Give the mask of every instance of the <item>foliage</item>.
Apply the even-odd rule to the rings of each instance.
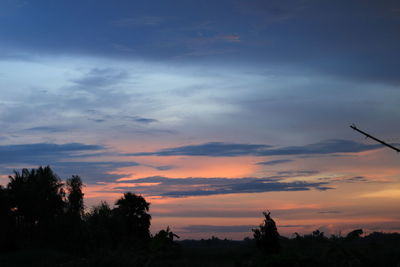
[[[359,237],[363,234],[363,230],[361,229],[357,229],[355,230],[354,230],[348,233],[346,237],[346,239],[351,240],[355,240],[353,239],[361,238]]]
[[[49,223],[62,214],[65,206],[63,184],[58,176],[48,166],[30,170],[23,168],[21,173],[15,171],[13,176],[9,177],[10,181],[7,187],[8,188],[15,214],[18,218],[19,222],[34,225]]]
[[[80,177],[75,175],[74,175],[69,179],[67,179],[66,185],[68,194],[67,207],[67,213],[77,218],[81,218],[83,214],[84,210],[84,205],[82,188],[83,184]]]
[[[125,193],[123,197],[116,201],[116,207],[113,212],[118,220],[120,228],[123,230],[125,238],[134,239],[144,240],[150,238],[150,232],[149,232],[151,216],[147,212],[149,211],[149,207],[150,203],[146,202],[144,198],[129,192]]]
[[[171,231],[170,230],[169,225],[166,230],[161,230],[153,237],[150,246],[151,244],[151,249],[154,251],[169,251],[175,248],[176,247],[176,243],[174,242],[174,238],[180,238],[179,236]]]
[[[256,245],[267,253],[274,254],[278,253],[280,252],[280,248],[279,239],[280,236],[277,229],[275,221],[271,218],[270,213],[271,212],[263,212],[263,214],[265,218],[262,224],[260,225],[258,229],[253,229],[254,234],[254,238],[256,242]]]
[[[104,201],[85,215],[82,187],[84,186],[79,176],[73,176],[66,180],[65,185],[49,166],[29,170],[23,168],[21,172],[15,171],[13,176],[9,176],[10,180],[6,188],[0,187],[0,223],[1,229],[7,229],[6,234],[0,235],[1,239],[0,252],[11,248],[20,249],[27,249],[33,247],[57,247],[63,250],[78,253],[84,253],[100,249],[114,250],[120,247],[144,247],[149,242],[150,236],[149,230],[151,217],[149,213],[149,203],[141,196],[130,193],[126,193],[115,203],[116,207],[112,208]],[[65,230],[63,238],[61,230]]]

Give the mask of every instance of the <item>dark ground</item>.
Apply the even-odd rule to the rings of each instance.
[[[281,238],[282,253],[270,255],[264,251],[257,249],[253,240],[234,241],[215,238],[197,241],[191,240],[180,241],[170,248],[159,250],[153,246],[137,250],[119,249],[111,251],[99,250],[85,255],[77,253],[67,253],[53,248],[27,249],[0,254],[0,266],[63,266],[67,267],[78,266],[203,266],[216,266],[220,267],[229,266],[365,266],[400,266],[400,234],[390,234],[374,233],[365,237],[361,237],[351,240],[344,238],[333,237],[329,238],[324,237],[306,236],[291,239]]]

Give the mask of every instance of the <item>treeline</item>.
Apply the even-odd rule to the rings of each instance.
[[[173,246],[173,238],[177,237],[169,229],[163,230],[154,236],[150,234],[151,215],[149,213],[149,203],[141,196],[130,193],[126,193],[117,201],[112,209],[105,201],[85,213],[82,188],[83,184],[79,176],[73,176],[64,182],[48,166],[35,169],[24,169],[20,172],[14,170],[14,175],[9,177],[9,182],[6,187],[0,187],[0,226],[1,232],[0,251],[20,250],[32,248],[51,248],[83,255],[94,252],[103,251],[114,251],[122,248],[126,250],[167,249]]]

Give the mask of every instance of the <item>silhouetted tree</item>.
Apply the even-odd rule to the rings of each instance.
[[[21,173],[14,170],[14,176],[9,176],[10,181],[7,186],[12,211],[15,223],[15,235],[14,239],[20,247],[31,246],[29,245],[52,246],[62,243],[57,234],[61,227],[59,223],[64,214],[65,204],[65,195],[62,182],[56,174],[48,166],[30,170],[26,169],[22,169]]]
[[[175,241],[174,243],[174,238],[180,238],[179,236],[171,231],[170,230],[169,225],[166,230],[161,230],[152,238],[151,245],[151,249],[154,251],[166,251],[170,250],[176,246]]]
[[[363,230],[361,229],[358,229],[354,230],[348,233],[346,237],[347,240],[353,240],[359,238],[361,238],[359,237],[363,234]]]
[[[4,220],[5,218],[10,217],[12,211],[11,210],[12,207],[8,192],[8,190],[4,188],[0,185],[0,222],[1,224]],[[3,220],[1,220],[2,218]]]
[[[9,176],[10,181],[7,187],[9,190],[13,207],[16,212],[19,219],[28,224],[37,225],[53,219],[59,215],[63,214],[65,204],[64,199],[65,195],[63,189],[63,184],[57,175],[56,175],[49,166],[36,169],[22,169],[21,173],[14,171],[14,176]]]
[[[6,188],[3,188],[0,184],[0,231],[2,232],[0,235],[0,251],[5,250],[11,249],[16,245],[13,241],[14,237],[14,224],[15,224],[10,197],[9,192]]]
[[[128,238],[132,239],[141,240],[145,240],[150,238],[150,230],[149,232],[151,216],[148,213],[150,203],[146,202],[144,198],[140,196],[130,193],[125,193],[123,197],[116,201],[116,206],[117,206],[114,210],[115,215],[117,216],[122,228],[126,234]]]
[[[270,213],[262,212],[265,217],[265,218],[263,222],[259,227],[258,229],[253,229],[255,241],[257,246],[262,249],[267,253],[275,254],[280,252],[281,246],[280,248],[279,238],[280,236],[277,229],[275,221],[271,218]]]
[[[99,248],[115,247],[118,242],[120,242],[119,237],[116,233],[118,227],[116,223],[115,217],[112,210],[107,202],[103,201],[98,205],[93,207],[90,212],[85,215],[85,220],[89,233],[89,238],[90,246]]]
[[[84,205],[82,187],[83,185],[80,177],[75,175],[68,179],[67,178],[66,185],[66,189],[68,193],[67,202],[67,214],[76,218],[81,218],[83,214],[84,209]]]
[[[112,210],[109,205],[106,201],[102,201],[99,205],[93,207],[90,216],[91,216],[90,219],[93,220],[100,220],[104,218],[111,218],[112,216]]]
[[[321,231],[317,229],[318,230],[314,230],[312,233],[312,237],[315,239],[320,239],[318,240],[326,239],[325,234],[324,236],[324,232],[321,232]]]

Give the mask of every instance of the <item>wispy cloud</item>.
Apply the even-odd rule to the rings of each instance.
[[[165,165],[161,166],[156,166],[152,168],[154,168],[161,171],[165,171],[170,170],[176,168],[176,166],[168,165]]]
[[[38,143],[34,144],[9,145],[0,146],[0,170],[1,174],[7,175],[11,174],[13,166],[35,167],[41,165],[50,165],[60,176],[65,177],[75,174],[80,175],[86,183],[94,183],[98,181],[115,181],[116,179],[124,177],[124,175],[110,174],[119,168],[126,167],[138,166],[140,163],[132,162],[108,161],[89,161],[89,158],[105,156],[109,155],[105,147],[98,145],[89,145],[77,143],[57,144]]]
[[[5,145],[0,146],[0,160],[1,164],[23,163],[32,164],[42,164],[48,162],[52,163],[53,162],[72,158],[76,155],[92,151],[99,151],[105,149],[103,146],[95,145],[89,145],[77,143],[58,144],[42,143],[38,143],[34,144]]]
[[[25,129],[22,131],[35,132],[42,132],[51,133],[62,132],[67,131],[66,127],[62,126],[40,126],[38,127],[34,127]]]
[[[305,175],[311,176],[319,173],[319,171],[313,170],[294,170],[292,171],[281,171],[277,172],[278,175],[289,176],[287,177],[300,176],[307,176]]]
[[[119,168],[140,166],[140,164],[136,162],[128,162],[106,161],[75,161],[71,162],[55,162],[52,166],[59,175],[63,177],[68,177],[72,175],[80,175],[84,182],[90,184],[98,182],[109,182],[114,181],[120,178],[126,177],[129,174],[117,174],[113,173]]]
[[[261,162],[255,163],[258,165],[265,165],[269,166],[281,164],[286,163],[292,162],[295,160],[283,159],[281,160],[274,160]]]
[[[138,116],[126,116],[126,118],[131,120],[135,122],[146,124],[157,122],[158,122],[158,120],[150,118],[146,118]]]
[[[255,156],[268,156],[291,155],[323,154],[346,153],[353,153],[371,150],[379,148],[379,145],[368,145],[348,140],[338,140],[328,140],[303,146],[291,146],[272,149],[272,146],[260,144],[237,144],[218,142],[213,142],[204,144],[184,146],[165,149],[153,152],[130,153],[126,156],[175,156],[179,155],[184,156],[202,156],[225,157],[244,156],[248,155]]]
[[[165,149],[154,152],[149,152],[135,153],[127,154],[127,156],[148,156],[152,155],[161,156],[174,156],[178,155],[195,156],[212,156],[216,157],[235,156],[239,156],[257,154],[271,146],[266,145],[240,144],[235,144],[219,142],[211,142],[206,144],[196,145],[192,145]]]
[[[91,70],[82,77],[78,79],[72,81],[82,89],[87,89],[94,87],[101,87],[113,85],[119,82],[128,78],[129,74],[124,71],[111,68],[94,68]]]
[[[88,112],[88,120],[89,120],[100,123],[114,121],[118,121],[127,123],[128,122],[133,122],[146,125],[149,124],[153,123],[158,122],[158,120],[153,118],[149,118],[138,116],[129,115],[117,114],[111,114],[113,115],[108,114],[104,114],[98,111],[96,112]]]
[[[321,190],[325,190],[332,189],[327,182],[306,182],[302,181],[286,182],[280,182],[275,179],[267,178],[191,178],[171,178],[156,176],[150,177],[133,180],[131,180],[132,186],[116,186],[115,189],[123,191],[136,191],[144,194],[176,198],[194,196],[202,196],[227,194],[248,193],[274,192],[281,191],[307,191],[312,189]],[[124,181],[125,185],[128,182]],[[151,184],[151,186],[146,185]]]
[[[317,179],[320,181],[324,181],[334,183],[332,182],[341,183],[352,183],[365,182],[382,183],[386,183],[389,181],[385,180],[379,180],[373,179],[369,177],[363,176],[343,176],[339,177],[322,177]]]

